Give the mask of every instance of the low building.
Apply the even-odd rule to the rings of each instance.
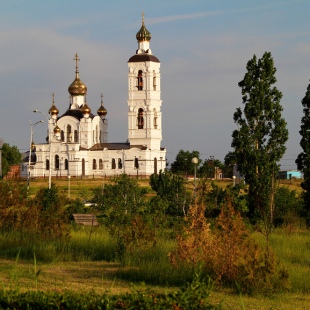
[[[294,178],[297,179],[302,179],[303,177],[302,172],[297,170],[290,170],[286,171],[279,171],[278,176],[279,179],[286,180],[290,180]]]

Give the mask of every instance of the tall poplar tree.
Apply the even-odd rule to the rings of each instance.
[[[297,168],[302,171],[304,176],[304,180],[301,184],[304,191],[303,194],[304,206],[304,210],[305,214],[304,215],[307,219],[307,226],[310,226],[310,85],[309,83],[305,96],[302,100],[303,112],[304,114],[301,120],[301,129],[299,132],[302,138],[301,137],[300,145],[303,150],[298,156],[296,160]]]
[[[242,81],[238,84],[241,89],[244,111],[239,107],[234,114],[234,120],[238,127],[233,133],[232,148],[233,146],[239,172],[244,176],[245,180],[249,187],[248,195],[249,203],[249,215],[254,221],[261,217],[272,221],[274,189],[274,181],[279,169],[278,161],[282,158],[286,149],[285,144],[288,138],[288,131],[286,128],[286,123],[281,114],[283,110],[280,101],[282,97],[282,93],[274,86],[276,79],[275,75],[276,71],[271,53],[266,51],[262,58],[258,60],[255,55],[248,62],[246,67],[247,71]]]

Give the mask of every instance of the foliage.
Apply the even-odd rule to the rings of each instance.
[[[231,151],[230,151],[225,155],[224,160],[224,170],[225,174],[232,176],[233,174],[233,166],[237,164],[235,153]]]
[[[236,282],[241,284],[240,289],[247,293],[272,293],[284,289],[288,287],[288,275],[285,269],[279,266],[279,263],[269,250],[264,250],[248,238],[249,232],[245,226],[242,218],[238,212],[234,210],[230,202],[231,201],[227,201],[216,221],[215,229],[212,231],[204,216],[204,205],[192,206],[187,220],[187,224],[184,228],[184,234],[177,237],[177,249],[169,254],[172,264],[180,267],[186,263],[196,267],[201,264],[217,283],[233,286]]]
[[[38,309],[42,310],[47,309],[73,309],[77,310],[82,309],[171,309],[193,309],[197,310],[216,309],[220,309],[222,305],[214,305],[208,301],[212,287],[210,280],[206,281],[201,272],[197,271],[195,274],[192,282],[188,283],[178,291],[172,293],[160,294],[156,294],[149,290],[140,290],[132,289],[131,293],[112,295],[107,292],[103,294],[97,294],[93,292],[85,293],[76,293],[69,291],[63,293],[55,292],[43,292],[41,291],[21,293],[17,291],[12,291],[0,290],[0,305],[1,309]]]
[[[2,156],[2,176],[5,176],[8,172],[10,168],[10,166],[14,165],[19,164],[21,163],[22,155],[16,146],[11,146],[7,143],[3,143],[2,146],[1,150]]]
[[[218,168],[222,170],[224,169],[224,165],[223,164],[220,160],[216,159],[206,159],[203,163],[199,168],[198,170],[199,174],[199,176],[214,179],[212,178],[216,178],[216,169]]]
[[[27,199],[27,195],[26,186],[19,182],[0,182],[0,191],[3,195],[3,203],[0,203],[0,212],[1,217],[0,226],[1,230],[8,232],[15,232],[19,234],[21,240],[25,240],[37,242],[44,240],[57,240],[68,237],[69,231],[66,225],[66,219],[67,219],[63,210],[64,197],[59,196],[57,188],[56,188],[53,183],[51,189],[41,189],[34,199]]]
[[[295,190],[291,190],[286,187],[277,187],[275,194],[275,198],[274,221],[274,225],[277,226],[284,224],[287,226],[292,225],[294,220],[301,215],[302,211],[302,200]]]
[[[234,120],[238,127],[232,134],[232,145],[239,171],[244,177],[246,182],[249,186],[249,216],[254,220],[258,218],[271,219],[270,211],[272,208],[274,187],[273,185],[274,179],[277,174],[279,167],[277,163],[282,157],[286,149],[285,144],[288,138],[288,132],[285,121],[281,115],[283,109],[280,103],[283,94],[274,86],[276,79],[275,75],[276,71],[271,53],[265,52],[262,58],[257,60],[255,55],[247,64],[247,72],[242,81],[238,84],[241,89],[244,106],[243,113],[240,107],[234,114]]]
[[[201,160],[199,157],[200,155],[198,151],[191,151],[193,152],[188,151],[180,150],[176,157],[175,161],[171,164],[171,169],[170,167],[171,172],[185,175],[186,177],[189,175],[194,175],[194,172],[195,166],[192,162],[192,158],[196,157],[197,158],[198,158],[198,162],[197,167],[199,167]]]
[[[157,198],[152,200],[150,204],[154,206],[153,209],[157,209],[157,205],[163,206],[162,213],[174,216],[183,216],[187,214],[189,203],[189,198],[186,190],[184,178],[169,171],[160,172],[159,174],[152,174],[150,177],[150,185],[152,189],[156,192]]]
[[[304,114],[301,120],[301,128],[299,132],[301,136],[300,144],[302,151],[298,156],[296,160],[297,168],[303,172],[304,180],[301,184],[304,191],[303,194],[304,206],[304,210],[303,215],[307,220],[307,226],[310,226],[310,84],[309,84],[304,98],[302,100],[303,112]]]
[[[147,221],[147,206],[145,199],[147,191],[145,188],[139,187],[137,180],[132,178],[126,174],[122,174],[111,179],[109,183],[104,186],[104,188],[98,188],[94,189],[94,196],[93,201],[96,203],[103,221],[107,226],[110,232],[117,240],[117,247],[116,252],[119,259],[124,265],[125,261],[124,260],[126,251],[135,246],[141,248],[153,244],[155,236],[153,231]]]

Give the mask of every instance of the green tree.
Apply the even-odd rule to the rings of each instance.
[[[159,174],[152,174],[150,177],[150,184],[151,188],[155,191],[160,199],[160,205],[166,206],[164,212],[169,215],[178,216],[182,216],[186,215],[189,207],[190,200],[186,191],[185,182],[184,178],[169,171],[161,172],[161,170]],[[159,200],[156,198],[156,204],[159,204]]]
[[[233,175],[233,166],[236,165],[236,157],[234,152],[230,151],[229,151],[224,158],[224,170],[223,168],[224,173],[230,177],[234,176]]]
[[[303,111],[304,115],[302,116],[301,123],[301,129],[299,132],[302,138],[301,137],[300,145],[303,151],[299,154],[296,160],[297,168],[302,171],[304,176],[304,180],[301,184],[304,191],[302,196],[304,201],[304,215],[307,220],[307,226],[310,226],[310,83],[307,88],[307,92],[302,100]]]
[[[288,131],[286,128],[286,123],[281,114],[283,109],[280,103],[283,94],[274,86],[276,82],[274,62],[271,53],[265,52],[261,59],[257,59],[255,55],[248,62],[246,67],[247,71],[242,81],[238,84],[241,89],[244,111],[239,107],[234,114],[234,120],[239,129],[233,131],[232,138],[233,136],[232,144],[236,158],[238,169],[244,177],[246,182],[249,186],[249,216],[253,219],[263,218],[272,220],[274,189],[274,181],[279,169],[277,162],[281,159],[286,149],[285,144],[288,138]]]
[[[192,158],[196,157],[199,161],[198,162],[197,167],[200,165],[201,161],[199,158],[200,155],[198,151],[191,151],[193,152],[188,151],[180,150],[176,157],[175,161],[171,164],[171,169],[170,169],[173,173],[184,174],[187,178],[187,175],[194,175],[194,172],[195,166],[192,162]]]
[[[223,163],[219,160],[218,159],[210,158],[211,159],[206,159],[203,163],[199,168],[198,170],[199,174],[199,176],[204,177],[211,178],[211,179],[216,177],[216,170],[217,168],[222,170],[223,172],[224,167]]]
[[[17,147],[15,146],[11,146],[7,143],[3,143],[2,148],[2,176],[4,176],[8,173],[10,166],[15,165],[21,163],[22,156]]]

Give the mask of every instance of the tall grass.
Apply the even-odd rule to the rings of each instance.
[[[276,253],[283,263],[288,269],[289,274],[292,287],[292,291],[307,293],[310,293],[310,231],[306,230],[288,234],[282,230],[278,230],[271,235],[270,242],[273,249]]]
[[[83,227],[79,229],[72,229],[70,239],[66,241],[60,241],[39,242],[17,232],[0,232],[0,258],[9,259],[14,261],[16,258],[33,261],[35,255],[36,262],[77,261],[116,261],[117,258],[116,253],[117,244],[116,240],[112,238],[104,227],[93,228],[87,227]],[[178,269],[172,266],[169,261],[168,254],[175,248],[175,242],[168,238],[161,237],[157,239],[156,247],[146,248],[133,247],[125,253],[125,268],[120,268],[117,274],[118,277],[132,282],[144,282],[148,284],[164,286],[178,286],[191,280],[194,271],[187,267]],[[271,234],[270,239],[270,245],[283,265],[288,269],[292,292],[310,293],[310,231],[305,230],[287,234],[283,229],[278,229]],[[256,233],[252,236],[262,244],[265,241],[261,234]]]

